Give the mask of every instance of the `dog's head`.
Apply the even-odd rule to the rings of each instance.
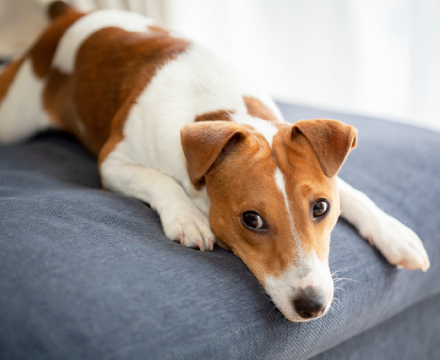
[[[336,174],[356,142],[356,129],[336,120],[302,120],[293,125],[284,123],[272,123],[261,120],[254,120],[251,126],[228,121],[214,121],[200,122],[184,126],[181,131],[182,143],[192,181],[197,185],[205,185],[211,202],[210,213],[210,225],[219,245],[234,252],[247,266],[263,286],[275,304],[290,321],[305,321],[322,316],[329,309],[333,296],[333,283],[328,264],[330,234],[335,225],[340,212]]]

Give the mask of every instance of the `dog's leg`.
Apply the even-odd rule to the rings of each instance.
[[[210,229],[208,219],[193,203],[186,194],[182,187],[173,179],[153,169],[138,165],[123,162],[110,154],[102,163],[100,167],[101,179],[105,188],[139,199],[147,203],[159,213],[165,234],[169,238],[173,240],[179,240],[181,244],[190,247],[198,247],[202,250],[207,249],[212,250],[215,238]]]
[[[0,144],[5,144],[23,140],[31,136],[37,132],[52,126],[44,109],[43,104],[42,94],[44,86],[44,81],[36,76],[34,72],[31,59],[26,57],[14,61],[6,65],[0,73]]]
[[[388,215],[380,209],[363,193],[355,189],[338,177],[339,192],[340,196],[341,216],[357,228],[360,234],[369,241],[371,245],[375,245],[388,261],[392,264],[410,269],[419,269],[426,271],[430,265],[428,257],[422,242],[414,232],[396,219]]]

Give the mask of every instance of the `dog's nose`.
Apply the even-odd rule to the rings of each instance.
[[[312,319],[317,317],[323,314],[325,310],[327,301],[324,292],[311,287],[307,287],[306,289],[302,290],[298,295],[293,301],[294,306],[299,316],[305,319]]]

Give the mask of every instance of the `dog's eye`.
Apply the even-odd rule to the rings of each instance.
[[[321,199],[315,202],[313,206],[313,217],[316,218],[322,217],[322,216],[326,214],[329,208],[329,204],[328,201]]]
[[[251,230],[264,230],[268,228],[265,221],[264,220],[258,213],[252,211],[248,211],[243,213],[241,219],[244,226]]]

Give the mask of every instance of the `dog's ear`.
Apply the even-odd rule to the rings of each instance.
[[[292,141],[297,136],[302,135],[308,140],[325,175],[330,178],[334,176],[338,172],[350,150],[356,146],[357,136],[357,131],[353,126],[347,125],[337,120],[315,119],[313,120],[302,120],[295,123],[292,129]]]
[[[233,148],[236,142],[245,136],[245,134],[242,127],[236,123],[229,121],[204,121],[185,125],[181,129],[181,141],[183,149],[187,162],[191,179],[194,182],[200,182],[204,176],[217,160],[220,160],[228,154]]]

